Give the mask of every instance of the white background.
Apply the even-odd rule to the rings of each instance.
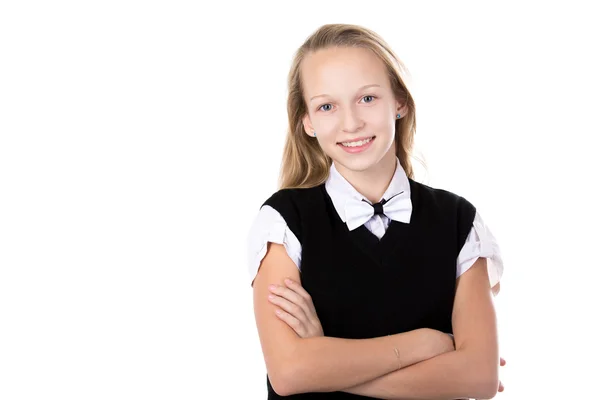
[[[260,206],[275,190],[286,126],[286,77],[294,50],[321,24],[336,22],[360,24],[382,34],[409,68],[417,111],[417,150],[428,166],[417,171],[420,182],[456,192],[475,204],[500,244],[505,265],[501,292],[496,299],[502,355],[507,361],[500,374],[507,390],[496,397],[501,399],[594,397],[597,392],[598,335],[591,325],[598,319],[596,294],[599,263],[597,194],[600,72],[597,14],[583,2],[503,2],[492,5],[459,2],[218,2],[212,3],[165,1],[42,2],[6,1],[0,4],[0,399],[266,399],[266,375],[254,320],[245,244],[248,229]]]

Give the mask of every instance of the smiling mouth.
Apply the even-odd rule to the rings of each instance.
[[[341,142],[336,143],[345,147],[360,147],[372,141],[375,137],[376,136],[373,136],[369,137],[357,140],[342,142]]]

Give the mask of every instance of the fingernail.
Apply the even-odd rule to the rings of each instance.
[[[289,279],[285,279],[285,283],[287,284],[291,284],[293,282]]]
[[[276,286],[274,285],[269,285],[268,289],[269,288],[271,290],[275,290],[276,288]]]

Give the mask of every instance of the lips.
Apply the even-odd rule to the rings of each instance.
[[[338,144],[347,143],[356,142],[369,139],[375,138],[375,136],[363,136],[365,137],[355,138],[354,138],[338,142],[336,143]]]
[[[351,146],[351,145],[338,144],[335,146],[339,146],[342,149],[347,153],[352,154],[359,154],[365,151],[370,148],[375,139],[375,137],[371,137],[373,138],[369,138],[360,145],[355,145]]]

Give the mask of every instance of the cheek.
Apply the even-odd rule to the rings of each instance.
[[[336,133],[337,121],[335,117],[326,117],[324,118],[316,118],[313,125],[317,134],[321,133],[321,137],[325,137]]]
[[[370,116],[367,122],[367,126],[371,126],[369,127],[380,134],[383,134],[391,131],[393,134],[395,127],[395,119],[390,117],[389,113],[382,112],[378,112]]]

